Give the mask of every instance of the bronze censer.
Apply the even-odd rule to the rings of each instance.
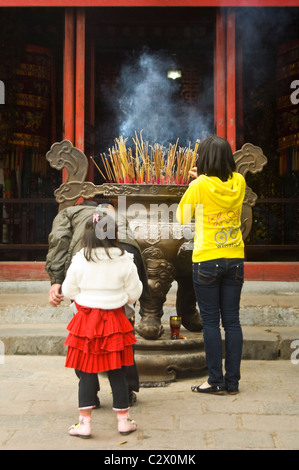
[[[203,347],[201,318],[196,306],[196,301],[193,288],[191,259],[192,253],[192,222],[188,228],[179,226],[175,218],[176,207],[188,186],[184,184],[160,184],[148,182],[109,182],[98,185],[85,180],[88,168],[88,160],[84,153],[72,145],[71,141],[63,140],[52,145],[46,157],[51,166],[58,170],[67,169],[67,179],[54,193],[60,210],[75,204],[79,198],[90,199],[98,196],[113,200],[118,212],[126,218],[145,262],[149,283],[150,295],[145,299],[140,301],[140,322],[135,326],[138,336],[135,357],[141,375],[149,380],[160,380],[163,376],[173,381],[178,371],[198,370],[205,367]],[[163,323],[163,306],[170,288],[174,280],[177,281],[176,304],[174,315],[181,317],[181,324],[189,332],[187,341],[183,339],[171,340],[169,334],[165,339]],[[267,160],[260,147],[247,143],[234,153],[237,170],[245,177],[247,172],[261,172]],[[252,209],[258,196],[247,186],[242,210],[241,227],[244,240],[250,232],[252,221]],[[128,170],[126,181],[130,181]]]

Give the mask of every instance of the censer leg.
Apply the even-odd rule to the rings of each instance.
[[[152,340],[157,339],[164,333],[164,329],[161,323],[161,319],[163,315],[163,310],[159,309],[158,302],[152,302],[152,309],[148,304],[144,305],[140,301],[140,311],[141,319],[140,323],[136,325],[135,329],[139,335],[146,339]],[[163,307],[163,301],[161,303]]]
[[[163,305],[166,300],[166,295],[170,288],[174,277],[174,269],[171,263],[170,263],[164,259],[147,259],[146,264],[147,262],[148,283],[150,292],[148,296],[140,299],[140,311],[141,321],[136,326],[136,332],[146,339],[158,339],[163,334],[164,330],[161,321],[163,314]]]

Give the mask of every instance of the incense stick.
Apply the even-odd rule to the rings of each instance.
[[[141,131],[139,137],[135,131],[135,138],[132,139],[135,146],[135,154],[131,148],[126,147],[127,140],[121,136],[115,140],[115,145],[109,151],[108,158],[105,153],[100,155],[103,165],[103,172],[98,166],[92,157],[93,162],[104,179],[110,182],[138,184],[180,184],[185,185],[189,184],[190,176],[189,172],[194,166],[196,162],[199,140],[197,140],[193,150],[190,142],[188,148],[178,147],[179,138],[174,145],[170,143],[167,149],[158,143],[150,146],[148,142],[143,140]]]

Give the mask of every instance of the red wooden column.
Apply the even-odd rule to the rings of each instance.
[[[239,148],[244,144],[244,125],[243,96],[243,47],[242,43],[239,39],[236,43],[236,129],[238,129],[236,140],[236,147]]]
[[[73,8],[65,8],[65,24],[64,45],[63,68],[63,139],[70,140],[73,144],[75,135],[75,100],[74,102],[75,95],[74,84],[75,70],[74,66],[75,62],[75,13]],[[65,168],[63,171],[62,178],[64,183],[67,174]]]
[[[74,95],[74,74],[75,72],[74,67],[75,55],[74,57],[75,49],[75,41],[74,18],[74,10],[71,8],[65,8],[65,25],[64,48],[63,95],[63,137],[73,142],[74,140],[74,118],[75,114]]]
[[[93,16],[90,15],[86,17],[86,24],[88,24],[88,28],[86,28],[86,54],[85,71],[86,69],[85,86],[86,91],[85,94],[85,153],[89,161],[88,173],[86,179],[89,181],[94,181],[94,164],[91,162],[89,157],[94,155],[95,131],[95,24]]]
[[[214,75],[214,105],[215,133],[219,136],[227,139],[231,146],[233,153],[236,149],[236,65],[235,28],[235,14],[234,10],[218,9],[216,16],[216,31]]]
[[[226,124],[227,128],[226,133],[226,137],[231,146],[233,152],[236,152],[236,64],[235,30],[235,12],[232,10],[228,10],[226,25],[226,52],[227,62],[226,71],[227,69],[226,78]]]
[[[73,145],[84,151],[84,130],[85,90],[85,8],[80,8],[76,9],[70,8],[65,8],[65,26],[64,49],[63,93],[63,138],[71,141]],[[64,182],[67,175],[64,168],[62,177]]]
[[[216,37],[214,61],[214,108],[215,130],[215,134],[226,139],[226,91],[225,87],[226,79],[226,52],[225,47],[226,41],[225,20],[226,22],[225,14],[223,9],[219,9],[216,14]]]
[[[77,8],[76,25],[76,67],[75,90],[75,146],[84,152],[84,138],[85,108],[85,8]]]

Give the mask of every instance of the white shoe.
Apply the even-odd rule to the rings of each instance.
[[[68,429],[69,435],[84,438],[86,439],[91,437],[91,418],[84,417],[80,416],[79,419],[79,423],[73,425]]]
[[[121,413],[117,412],[118,425],[118,429],[119,433],[123,435],[127,435],[137,430],[137,425],[135,421],[131,420],[129,416],[129,412]]]

